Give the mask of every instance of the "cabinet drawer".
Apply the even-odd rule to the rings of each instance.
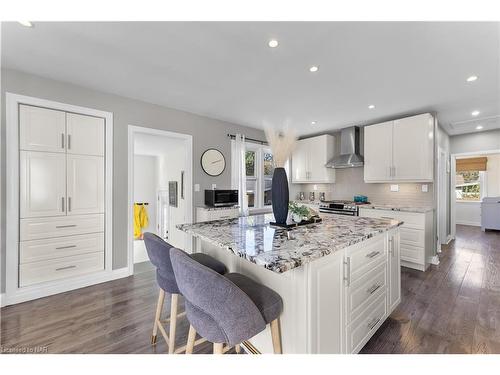
[[[378,329],[385,319],[387,315],[386,293],[384,293],[365,309],[357,319],[347,326],[346,335],[347,353],[357,353],[366,343],[377,329]]]
[[[400,239],[401,243],[408,244],[414,246],[424,247],[425,245],[425,234],[424,230],[409,228],[405,227],[401,227],[400,230]]]
[[[24,287],[35,284],[70,277],[77,276],[99,271],[104,269],[104,252],[100,252],[78,255],[51,260],[28,263],[20,265],[20,287]]]
[[[93,215],[68,216],[60,217],[34,218],[20,220],[20,240],[22,241],[49,238],[82,234],[102,232],[104,231],[104,214],[97,214]]]
[[[425,264],[425,252],[423,247],[420,247],[401,243],[400,247],[401,253],[401,260],[416,263]]]
[[[56,259],[64,257],[100,251],[104,251],[104,233],[91,234],[63,237],[20,242],[20,262],[21,264],[45,260]]]
[[[382,294],[386,292],[387,286],[387,279],[386,264],[383,263],[362,277],[356,282],[351,284],[347,291],[346,318],[348,323],[349,322],[356,319],[366,306],[370,304]]]
[[[386,235],[380,235],[366,242],[362,242],[362,247],[355,248],[346,254],[347,258],[346,260],[350,273],[349,277],[350,283],[354,283],[358,279],[378,265],[387,261],[387,250],[385,244]]]

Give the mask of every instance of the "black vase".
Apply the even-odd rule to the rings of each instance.
[[[289,195],[288,182],[286,172],[284,168],[275,168],[274,170],[272,182],[272,206],[276,224],[285,224],[287,219],[288,213]]]

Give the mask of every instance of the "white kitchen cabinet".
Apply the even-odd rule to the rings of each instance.
[[[395,181],[408,182],[432,182],[434,171],[434,117],[428,113],[373,125],[365,127],[364,145],[364,156],[365,160],[364,173],[364,182],[391,182]]]
[[[67,154],[67,211],[68,215],[75,215],[104,212],[104,158],[99,156],[79,155],[73,155]]]
[[[394,121],[393,136],[393,179],[403,181],[433,181],[434,149],[434,119],[429,113],[396,120]]]
[[[19,142],[21,150],[41,151],[50,152],[65,152],[65,132],[66,127],[65,112],[26,105],[19,105]]]
[[[104,119],[90,116],[68,113],[67,116],[67,152],[71,154],[78,154],[104,156],[105,131],[105,123]]]
[[[392,153],[393,133],[393,121],[365,127],[364,134],[365,139],[364,156],[364,176],[365,182],[386,180],[390,180],[392,176],[392,172],[391,169],[393,157]]]
[[[219,220],[225,220],[237,218],[239,217],[239,207],[222,207],[218,208],[204,207],[196,207],[196,221],[201,222]]]
[[[389,313],[391,313],[401,301],[401,276],[400,255],[400,251],[399,236],[394,232],[390,232],[388,238],[388,263],[389,275],[388,279],[389,283],[388,296],[388,303]]]
[[[43,152],[27,151],[20,151],[20,218],[55,216],[66,215],[66,160],[64,154]]]
[[[334,137],[330,135],[322,135],[320,136],[299,140],[297,147],[292,156],[292,183],[331,183],[335,182],[335,169],[325,167],[325,165],[334,155]]]

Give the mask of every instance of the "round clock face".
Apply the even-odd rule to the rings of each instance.
[[[225,164],[225,159],[223,155],[219,150],[213,149],[207,149],[203,154],[201,158],[201,164],[203,169],[208,175],[213,176],[219,176],[224,171],[226,163]]]

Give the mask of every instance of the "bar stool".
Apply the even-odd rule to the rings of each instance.
[[[155,346],[157,339],[157,334],[158,328],[167,343],[169,354],[178,353],[184,350],[184,346],[175,351],[175,342],[177,318],[184,316],[187,312],[178,313],[178,298],[180,293],[172,267],[170,256],[171,245],[153,233],[146,232],[143,237],[148,255],[151,261],[156,268],[157,283],[160,288],[151,340],[151,344]],[[224,264],[206,254],[196,253],[188,257],[197,263],[202,264],[218,274],[222,274],[226,273],[226,268]],[[171,295],[171,306],[170,317],[162,321],[161,316],[165,295],[165,291]],[[167,334],[163,323],[170,323],[169,336]],[[199,340],[196,345],[204,341]]]
[[[269,288],[241,274],[235,273],[229,273],[224,276],[201,264],[192,259],[188,254],[178,248],[172,248],[170,252],[171,260],[178,286],[185,299],[185,306],[190,326],[186,348],[186,354],[192,353],[196,332],[213,344],[214,354],[221,354],[251,338],[265,329],[267,324],[270,324],[274,353],[282,353],[279,317],[283,308],[281,296]]]

